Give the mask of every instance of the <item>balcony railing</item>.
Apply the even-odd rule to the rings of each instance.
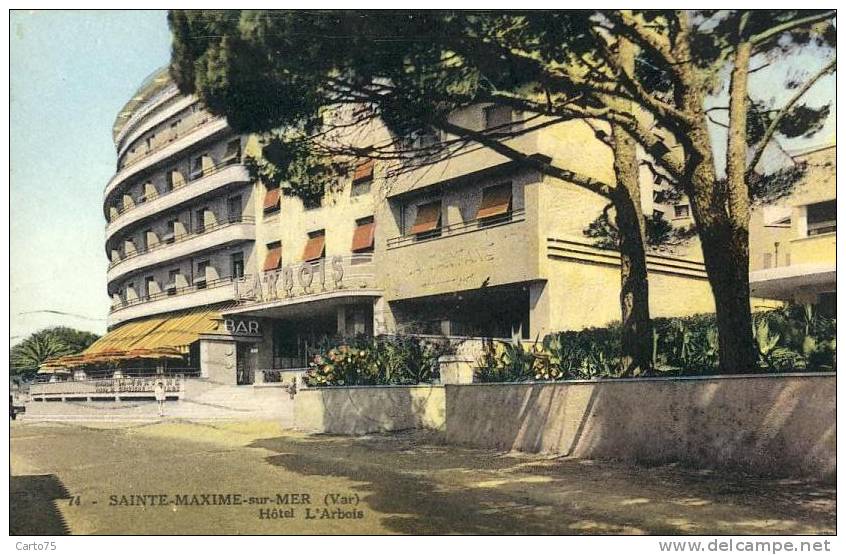
[[[173,240],[164,240],[148,247],[139,249],[131,253],[126,254],[117,260],[113,260],[109,265],[109,271],[123,262],[151,252],[158,251],[179,243],[193,239],[200,236],[208,234],[214,231],[235,225],[246,223],[255,223],[255,218],[251,216],[238,215],[214,224],[199,226],[193,231],[174,236]]]
[[[168,146],[177,139],[188,135],[197,129],[217,119],[209,114],[200,119],[190,127],[179,132],[173,131],[167,141],[147,150],[130,161],[126,161],[126,155],[123,156],[123,160],[118,165],[118,171],[128,168],[142,160],[146,157],[152,155]]]
[[[127,135],[132,132],[138,123],[151,112],[159,107],[159,104],[167,98],[178,94],[178,87],[172,86],[164,89],[153,96],[134,112],[130,118],[123,125],[115,138],[115,142],[119,149],[123,147],[123,142]]]
[[[387,248],[391,249],[434,240],[493,228],[513,223],[525,221],[525,209],[516,209],[500,215],[481,219],[476,219],[440,227],[424,233],[394,237],[387,240]]]
[[[30,386],[30,395],[33,400],[42,400],[46,398],[67,397],[130,396],[150,395],[154,393],[156,383],[161,380],[167,394],[178,394],[184,392],[184,383],[186,379],[199,377],[200,373],[199,369],[188,368],[168,370],[166,374],[158,374],[154,371],[145,370],[132,373],[131,369],[123,370],[124,375],[120,377],[98,378],[50,382],[36,382]]]
[[[235,278],[228,276],[211,280],[203,281],[199,279],[195,279],[195,283],[179,287],[150,294],[143,295],[133,299],[122,300],[112,306],[110,313],[114,313],[127,308],[164,299],[180,296],[200,291],[210,290],[230,286],[238,280],[244,278]]]
[[[190,185],[205,177],[213,175],[231,166],[241,163],[241,157],[237,156],[222,161],[193,175],[189,173],[185,185],[178,187],[171,188],[162,192],[157,191],[143,195],[143,201],[136,201],[133,205],[125,206],[115,209],[117,213],[113,218],[110,214],[109,220],[106,225],[106,227],[113,223],[121,216],[153,200],[164,197],[172,193]]]

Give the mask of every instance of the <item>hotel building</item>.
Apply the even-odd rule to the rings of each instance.
[[[234,134],[225,119],[211,115],[195,98],[181,96],[163,71],[146,82],[120,113],[113,129],[118,168],[104,189],[105,253],[108,258],[109,332],[86,352],[92,354],[167,347],[185,353],[187,364],[205,378],[221,384],[248,384],[261,381],[266,373],[306,367],[310,351],[323,337],[336,335],[406,333],[470,337],[509,337],[515,332],[530,340],[554,331],[604,325],[619,318],[620,271],[617,252],[596,248],[582,232],[604,209],[607,201],[578,187],[528,170],[485,148],[469,146],[440,161],[401,170],[377,160],[360,160],[319,203],[308,204],[251,179],[244,157],[262,153],[257,137]],[[651,311],[656,317],[713,311],[713,300],[703,267],[694,247],[691,255],[654,254],[648,257]],[[510,145],[527,154],[550,157],[556,163],[613,183],[611,150],[597,139],[594,130],[582,122],[566,122],[530,131],[510,139]],[[519,115],[498,107],[472,106],[450,116],[459,124],[474,129],[521,124]],[[654,206],[651,187],[644,187],[643,210],[668,212],[669,219],[689,225],[689,209],[684,205]],[[365,141],[378,141],[387,132],[375,122],[357,133]]]
[[[817,305],[819,313],[832,318],[836,313],[836,146],[832,144],[789,154],[795,161],[807,165],[806,173],[790,195],[779,201],[753,210],[750,225],[750,290],[755,296]]]

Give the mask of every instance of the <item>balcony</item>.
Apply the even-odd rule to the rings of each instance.
[[[232,277],[226,277],[204,282],[203,287],[194,284],[178,288],[171,292],[165,291],[151,295],[123,301],[113,306],[109,314],[108,325],[112,326],[122,322],[146,316],[234,300],[237,292],[235,281]]]
[[[107,241],[118,232],[132,225],[189,201],[197,197],[203,196],[234,183],[249,183],[249,174],[247,168],[236,160],[221,163],[204,172],[203,175],[187,182],[184,186],[150,196],[146,195],[145,202],[119,210],[117,217],[106,225],[106,237]]]
[[[493,217],[481,219],[476,219],[440,227],[430,232],[413,235],[405,235],[387,239],[387,248],[392,249],[396,248],[474,232],[482,230],[489,230],[504,225],[525,221],[525,209],[518,209]]]
[[[145,249],[141,249],[109,264],[107,275],[107,281],[111,283],[120,277],[147,267],[158,265],[168,261],[193,255],[200,252],[240,242],[255,240],[255,225],[254,218],[249,216],[241,216],[211,225],[206,225],[201,229],[174,237],[169,241],[163,241]]]
[[[115,138],[118,156],[118,160],[122,160],[129,149],[143,134],[178,114],[196,102],[196,98],[190,97],[176,98],[179,94],[177,89],[167,91],[164,96],[154,99],[133,115],[129,122],[122,129],[120,135]]]
[[[830,263],[834,264],[836,260],[836,228],[833,224],[829,230],[820,231],[813,235],[809,235],[806,237],[794,239],[790,242],[790,265]]]
[[[420,164],[407,168],[393,167],[388,170],[388,174],[397,174],[388,193],[388,197],[393,197],[441,183],[457,180],[485,178],[484,176],[504,172],[514,171],[517,166],[512,160],[488,148],[474,143],[452,152],[449,156],[428,164]],[[543,153],[542,130],[527,130],[524,134],[505,140],[505,144],[526,155],[535,156]]]
[[[118,186],[139,173],[165,161],[181,153],[185,150],[197,144],[229,129],[226,120],[221,118],[213,118],[199,124],[177,139],[161,146],[129,165],[120,169],[111,179],[104,190],[104,198],[108,199]]]

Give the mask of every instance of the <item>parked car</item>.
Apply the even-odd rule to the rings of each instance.
[[[11,419],[15,421],[17,414],[26,412],[26,407],[21,403],[17,405],[13,395],[9,394],[9,414]]]

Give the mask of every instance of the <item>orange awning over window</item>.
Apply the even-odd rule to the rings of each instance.
[[[508,183],[485,188],[483,191],[483,195],[481,204],[477,213],[477,219],[481,219],[506,214],[510,210],[512,202],[512,188],[510,183]]]
[[[271,271],[275,270],[279,268],[281,264],[281,259],[282,249],[281,245],[275,245],[277,246],[270,247],[267,252],[263,267],[264,272]]]
[[[358,224],[355,230],[353,238],[351,252],[359,252],[373,249],[374,243],[375,223],[372,219]]]
[[[410,234],[417,234],[431,231],[440,227],[441,213],[441,201],[436,201],[431,203],[423,204],[418,206],[415,221],[410,230]]]
[[[263,209],[266,211],[272,210],[278,208],[280,203],[280,190],[277,186],[277,188],[269,189],[266,192],[263,205]]]
[[[325,233],[320,233],[309,237],[308,241],[304,249],[303,255],[302,257],[303,261],[310,261],[322,258],[325,246]]]
[[[360,162],[356,165],[353,181],[353,184],[372,180],[374,172],[374,162],[371,158]]]

